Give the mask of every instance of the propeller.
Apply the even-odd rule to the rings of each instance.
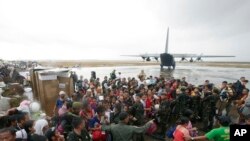
[[[201,53],[196,59],[196,61],[202,61],[202,59],[201,59],[203,55],[203,53]]]
[[[158,63],[158,57],[154,57],[154,58]]]
[[[186,61],[184,60],[189,61],[184,57],[182,57],[180,61]]]
[[[146,61],[151,61],[150,57],[148,57],[147,56]]]

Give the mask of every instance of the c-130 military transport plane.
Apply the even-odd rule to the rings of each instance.
[[[165,52],[160,54],[147,54],[131,55],[122,55],[125,56],[136,57],[140,57],[144,60],[149,61],[151,61],[151,58],[155,59],[157,62],[159,58],[161,59],[161,63],[160,65],[162,69],[165,65],[166,66],[169,68],[173,67],[171,68],[175,69],[175,65],[176,65],[174,58],[181,58],[181,61],[185,61],[185,60],[189,61],[185,58],[190,58],[189,62],[200,61],[203,59],[201,58],[207,58],[224,57],[234,57],[236,56],[215,55],[206,55],[200,54],[202,55],[192,54],[173,54],[168,52],[168,48],[169,32],[169,27],[167,30],[167,36],[165,48]],[[194,59],[195,57],[195,61]]]

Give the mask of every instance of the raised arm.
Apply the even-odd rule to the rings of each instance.
[[[153,120],[151,120],[148,122],[143,126],[142,127],[132,126],[131,127],[134,133],[142,133],[146,131],[150,126],[153,122]]]

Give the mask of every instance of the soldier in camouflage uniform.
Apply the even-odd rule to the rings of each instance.
[[[186,88],[184,87],[182,87],[181,90],[181,94],[178,95],[176,101],[176,107],[175,111],[176,109],[175,113],[179,115],[176,116],[180,116],[183,110],[184,110],[191,107],[191,97],[185,93]]]
[[[170,118],[171,114],[170,101],[165,98],[163,99],[162,100],[162,101],[160,105],[158,113],[159,119],[159,126],[161,130],[160,135],[161,135],[165,136],[166,130],[168,128],[166,128]]]
[[[134,125],[138,126],[142,125],[144,120],[143,121],[144,117],[144,108],[142,103],[140,102],[141,98],[141,94],[136,94],[135,101],[136,102],[132,105],[131,110],[131,114],[132,114],[134,118],[133,117],[134,123]]]
[[[141,96],[142,96],[140,93],[137,93],[135,97],[135,102],[131,108],[131,113],[133,116],[133,124],[137,126],[140,126],[144,124],[144,107],[140,100],[141,100]],[[138,141],[144,141],[144,137],[142,133],[138,134],[135,134],[133,138],[133,140]],[[137,91],[138,92],[138,89]]]
[[[121,112],[119,116],[120,122],[117,124],[106,125],[102,125],[101,129],[105,131],[108,131],[112,133],[113,141],[132,141],[133,135],[134,134],[143,134],[150,126],[153,122],[153,120],[152,120],[148,122],[143,126],[140,127],[127,125],[129,121],[129,115],[125,112]],[[139,141],[141,140],[137,140],[135,141]]]
[[[208,131],[212,129],[213,125],[213,121],[214,121],[213,119],[215,115],[216,110],[215,105],[216,107],[216,99],[217,99],[215,95],[214,95],[210,92],[206,92],[204,95],[204,97],[202,101],[202,111],[203,125],[203,129],[204,131]]]
[[[201,93],[200,93],[198,88],[195,88],[192,94],[191,95],[192,103],[191,108],[194,113],[194,118],[196,119],[200,119],[199,111],[201,110],[200,106],[201,108]]]

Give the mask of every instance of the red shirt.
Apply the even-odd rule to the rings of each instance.
[[[146,102],[146,108],[151,108],[152,104],[152,102],[151,98],[147,98],[145,104]]]
[[[172,141],[185,141],[185,137],[183,136],[190,136],[189,133],[188,129],[187,129],[184,127],[180,125],[179,124],[176,128],[176,129],[173,135],[174,136],[174,140]]]

